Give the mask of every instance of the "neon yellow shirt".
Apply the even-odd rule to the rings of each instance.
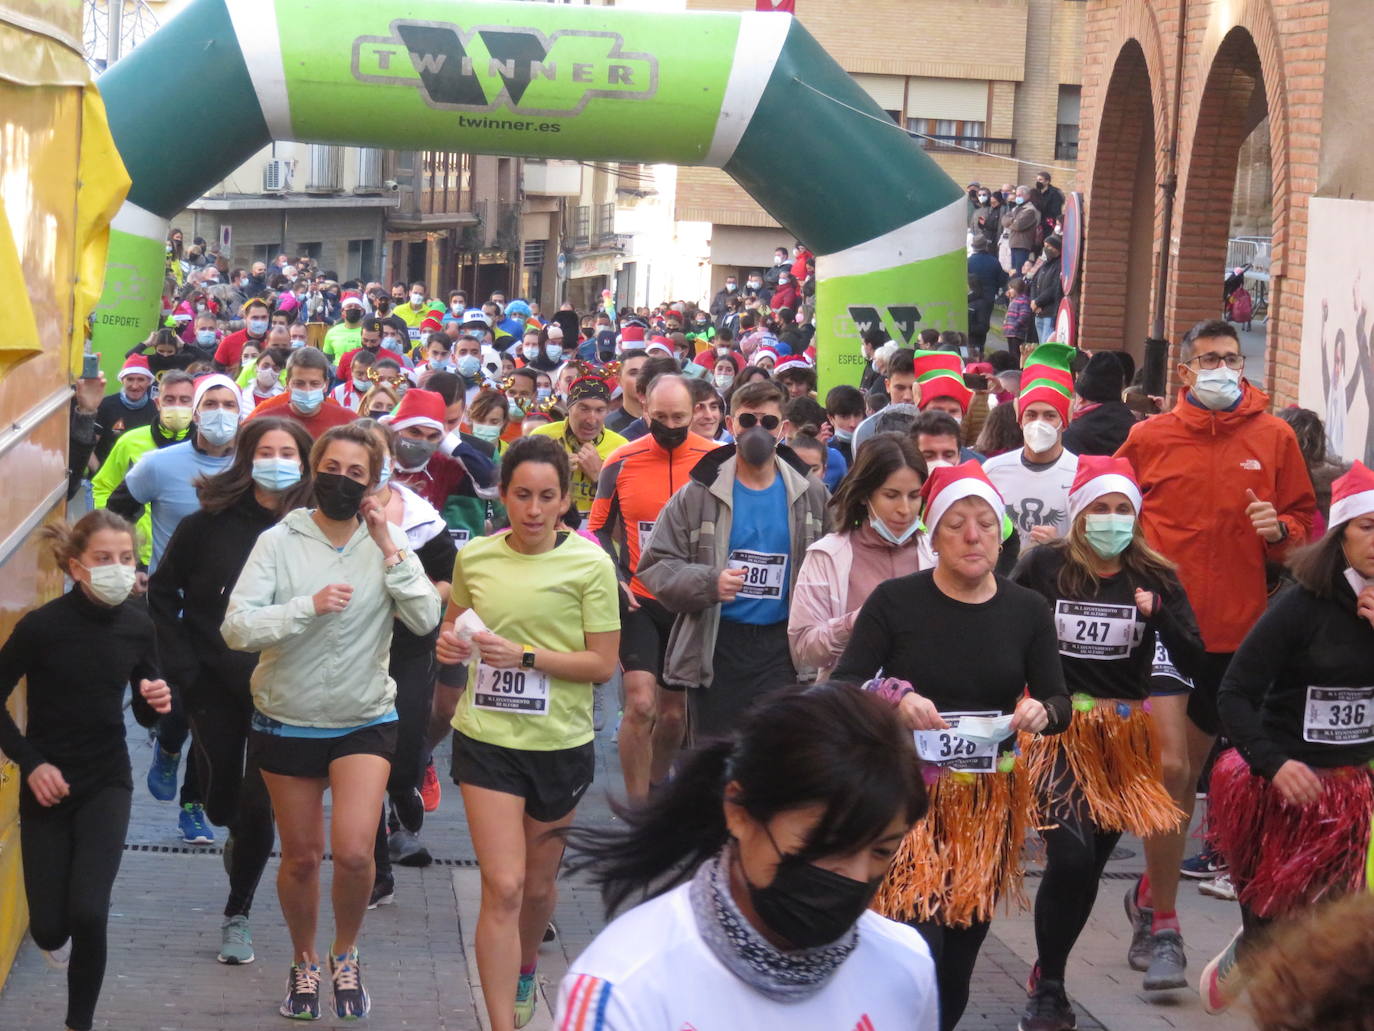
[[[579,512],[585,515],[590,512],[597,490],[597,477],[589,478],[574,462],[572,472],[572,497]],[[538,427],[531,433],[550,436],[562,441],[570,456],[581,450],[582,443],[572,436],[565,419]],[[625,438],[611,430],[603,428],[601,435],[592,443],[603,462],[616,450],[628,442]]]

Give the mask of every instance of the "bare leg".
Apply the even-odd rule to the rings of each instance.
[[[650,776],[651,784],[661,784],[666,780],[683,744],[686,726],[686,694],[682,691],[671,691],[661,686],[657,687],[658,705],[658,714],[653,731]]]
[[[317,963],[316,941],[319,901],[319,870],[324,850],[323,793],[329,781],[322,778],[303,778],[284,776],[263,771],[263,775],[278,822],[281,857],[277,885],[280,906],[292,940],[293,959]]]
[[[461,790],[474,849],[481,873],[481,899],[475,939],[478,969],[486,1002],[490,1031],[514,1031],[514,1004],[521,958],[520,927],[526,871],[526,841],[524,798],[463,783]]]
[[[525,883],[519,920],[521,959],[521,967],[528,968],[536,962],[538,949],[553,913],[557,899],[556,880],[564,849],[562,839],[550,835],[552,831],[570,824],[576,814],[574,810],[555,823],[542,823],[526,817],[524,823],[526,842]]]
[[[342,955],[356,944],[374,883],[375,871],[373,850],[377,828],[377,814],[381,808],[391,764],[384,757],[368,754],[355,754],[336,759],[330,765],[330,783],[332,802],[330,837],[333,859],[332,897],[336,935],[330,951],[334,955]]]
[[[1195,802],[1194,780],[1190,779],[1190,769],[1188,729],[1191,725],[1186,714],[1188,695],[1181,694],[1152,696],[1150,702],[1151,711],[1150,728],[1156,752],[1160,756],[1163,782],[1172,799],[1190,818]],[[1144,841],[1150,890],[1149,905],[1163,913],[1175,912],[1181,862],[1186,848],[1188,819],[1183,819],[1175,832],[1152,836]]]
[[[631,803],[640,803],[647,800],[651,768],[655,722],[658,712],[658,691],[655,674],[637,669],[623,673],[623,682],[626,697],[618,741],[618,748],[627,797]]]
[[[449,687],[438,681],[435,685],[431,714],[426,733],[426,743],[427,751],[431,751],[440,744],[451,731],[453,718],[464,688]]]

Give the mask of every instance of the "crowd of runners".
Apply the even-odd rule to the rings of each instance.
[[[708,303],[550,314],[506,296],[433,298],[426,284],[339,283],[301,263],[234,269],[177,262],[166,326],[128,351],[115,394],[83,379],[72,410],[73,493],[89,490],[95,509],[46,531],[69,590],[23,617],[0,651],[0,695],[27,681],[26,730],[0,708],[0,751],[20,769],[23,861],[34,942],[68,967],[67,1029],[90,1030],[107,962],[104,931],[135,782],[124,740],[123,698],[158,738],[146,790],[178,806],[178,832],[189,842],[225,841],[227,883],[219,962],[253,963],[252,903],[276,842],[276,894],[292,941],[279,1013],[293,1019],[366,1016],[365,913],[395,899],[392,866],[430,863],[422,828],[456,783],[482,875],[476,958],[492,1031],[522,1028],[536,1012],[539,947],[549,934],[560,872],[575,868],[601,885],[614,920],[573,966],[558,995],[560,1029],[955,1028],[968,1004],[974,965],[997,912],[1024,905],[1025,846],[1043,841],[1045,871],[1033,908],[1037,950],[1020,1031],[1074,1029],[1065,969],[1121,835],[1143,838],[1148,872],[1125,894],[1130,941],[1119,978],[1157,992],[1198,984],[1207,1012],[1225,1011],[1250,985],[1257,1014],[1287,1013],[1285,1028],[1351,1028],[1369,979],[1365,899],[1374,787],[1374,474],[1360,464],[1326,477],[1298,410],[1272,414],[1226,321],[1199,323],[1175,349],[1173,404],[1147,415],[1128,356],[1049,342],[1018,347],[925,329],[914,347],[866,333],[862,383],[816,390],[812,256],[799,246]],[[1219,956],[1189,957],[1177,904],[1181,873],[1203,870],[1237,899],[1239,931]],[[617,720],[616,823],[579,825],[578,804],[593,782],[595,731]],[[1185,855],[1198,790],[1208,795],[1202,855]],[[1344,979],[1307,958],[1341,940]],[[324,854],[333,862],[330,915],[319,912]],[[451,736],[452,769],[436,771],[432,751]]]

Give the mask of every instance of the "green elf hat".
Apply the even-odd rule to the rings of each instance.
[[[1073,391],[1071,364],[1077,353],[1076,348],[1060,343],[1045,343],[1037,347],[1029,356],[1022,372],[1020,393],[1017,399],[1018,416],[1030,403],[1041,402],[1051,405],[1058,413],[1064,426],[1068,424],[1070,403]]]
[[[913,357],[916,379],[919,390],[918,408],[924,409],[933,399],[947,397],[957,401],[963,413],[967,413],[973,394],[963,381],[962,361],[958,353],[947,351],[916,350]]]

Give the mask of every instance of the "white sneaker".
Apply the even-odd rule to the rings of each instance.
[[[1210,880],[1201,881],[1198,886],[1199,893],[1227,901],[1236,901],[1237,893],[1229,874],[1223,873]]]

